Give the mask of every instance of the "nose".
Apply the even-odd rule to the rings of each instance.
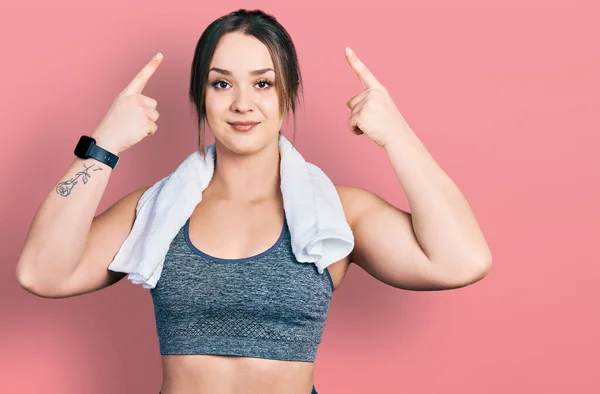
[[[252,110],[253,106],[253,100],[252,96],[253,92],[245,88],[235,89],[235,92],[233,96],[233,100],[231,105],[231,109],[235,112],[241,113],[245,113]]]

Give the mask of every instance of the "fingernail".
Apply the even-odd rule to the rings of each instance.
[[[161,59],[162,57],[162,52],[161,54],[160,52],[156,54],[155,57],[157,59]]]

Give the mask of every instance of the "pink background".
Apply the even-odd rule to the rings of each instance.
[[[598,356],[600,349],[599,287],[598,224],[600,220],[599,129],[600,89],[599,8],[580,1],[455,1],[395,2],[369,1],[365,3],[306,1],[284,6],[271,2],[158,2],[110,0],[93,7],[73,1],[51,2],[34,1],[20,7],[3,5],[0,14],[0,88],[0,163],[0,244],[3,256],[0,267],[0,391],[8,393],[157,393],[161,382],[161,368],[150,293],[126,280],[108,289],[71,299],[49,300],[32,296],[17,286],[13,272],[31,220],[41,201],[69,167],[78,137],[94,131],[116,95],[155,52],[161,51],[166,58],[143,93],[159,100],[158,132],[123,154],[99,208],[99,212],[133,189],[152,184],[170,172],[195,148],[194,124],[187,95],[193,49],[203,29],[215,18],[241,7],[260,8],[275,15],[291,34],[298,49],[305,85],[305,109],[298,115],[297,147],[308,160],[320,166],[334,182],[367,188],[403,209],[409,208],[384,152],[365,137],[356,137],[347,129],[348,111],[344,101],[358,93],[362,87],[345,60],[344,47],[350,44],[392,95],[407,121],[470,201],[491,247],[495,263],[489,276],[471,287],[445,292],[408,292],[383,285],[354,265],[334,297],[316,364],[315,385],[319,393],[599,393]],[[291,139],[291,123],[283,132]]]

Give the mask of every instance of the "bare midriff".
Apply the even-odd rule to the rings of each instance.
[[[163,373],[162,394],[254,394],[275,393],[298,394],[311,394],[314,382],[314,363],[301,361],[284,361],[235,356],[211,355],[162,355],[162,361]]]

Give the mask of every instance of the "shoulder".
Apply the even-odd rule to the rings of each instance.
[[[120,205],[129,211],[133,211],[135,213],[136,208],[141,198],[144,194],[151,186],[145,186],[138,189],[131,191],[120,199],[114,205]]]

